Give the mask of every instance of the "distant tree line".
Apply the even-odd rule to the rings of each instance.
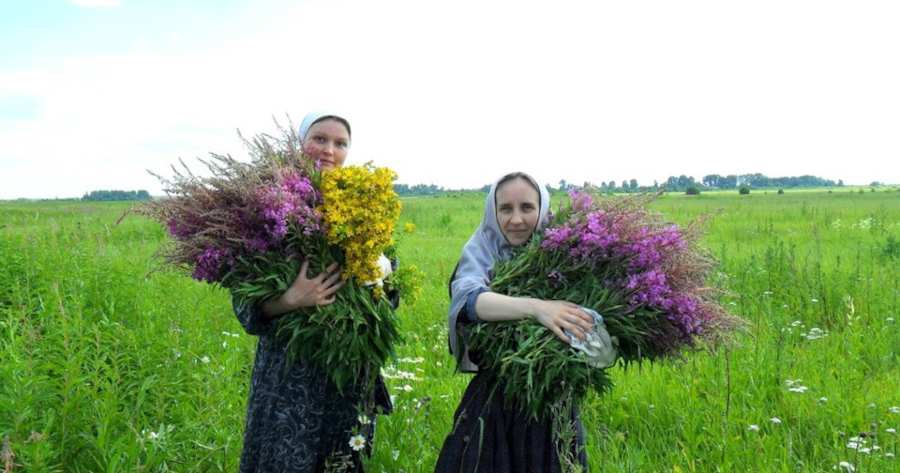
[[[550,186],[551,190],[564,191],[581,187],[592,187],[604,192],[613,192],[620,193],[656,191],[664,187],[668,191],[705,190],[718,189],[757,188],[844,187],[843,180],[834,181],[810,175],[771,178],[759,173],[754,174],[730,175],[708,174],[698,181],[691,175],[670,176],[663,184],[655,181],[650,185],[640,185],[636,179],[623,180],[619,183],[613,180],[596,183],[586,182],[578,184],[560,180],[557,187]],[[487,192],[491,188],[489,184],[477,189],[448,189],[432,184],[395,184],[394,189],[400,196],[421,195],[438,195],[446,192],[473,191]],[[874,187],[880,183],[872,183]]]
[[[809,175],[790,177],[783,177],[771,178],[756,172],[755,174],[733,175],[722,176],[717,174],[705,175],[699,183],[693,176],[682,175],[678,176],[671,176],[662,184],[655,180],[652,185],[640,185],[636,179],[624,180],[619,183],[615,181],[601,182],[597,184],[586,182],[581,186],[585,187],[594,187],[603,192],[644,192],[658,190],[663,187],[669,191],[685,191],[689,189],[703,190],[710,189],[731,189],[744,187],[753,188],[786,188],[809,187],[841,187],[845,185],[842,180],[835,181]],[[556,190],[564,191],[580,186],[561,180]]]
[[[150,200],[151,198],[150,194],[145,190],[132,191],[114,190],[97,190],[84,194],[81,200],[86,201],[125,201],[146,200]]]
[[[394,189],[397,194],[401,196],[424,195],[435,195],[443,193],[445,190],[443,187],[432,184],[416,184],[411,186],[406,184],[394,184]]]

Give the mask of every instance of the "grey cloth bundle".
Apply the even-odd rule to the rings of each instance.
[[[606,329],[602,316],[592,309],[581,307],[582,310],[593,318],[594,325],[592,331],[588,333],[584,341],[579,339],[566,330],[563,331],[570,338],[570,346],[584,353],[588,360],[589,365],[596,368],[606,368],[613,365],[617,356],[617,341],[615,337],[611,337]]]

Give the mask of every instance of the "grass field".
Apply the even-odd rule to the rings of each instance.
[[[723,302],[749,323],[734,345],[714,352],[699,351],[679,360],[612,370],[616,387],[609,395],[589,398],[583,412],[592,471],[676,472],[736,471],[813,472],[839,471],[876,472],[899,471],[900,428],[900,327],[900,192],[755,192],[745,197],[733,192],[695,196],[667,195],[652,204],[670,219],[684,224],[699,214],[715,213],[704,242],[722,264],[714,282],[727,290]],[[166,236],[158,225],[134,215],[115,225],[125,204],[0,202],[0,472],[237,471],[248,385],[256,338],[245,334],[232,313],[227,293],[171,272],[153,272],[153,253]],[[427,275],[423,295],[416,304],[400,307],[405,342],[393,369],[415,374],[414,380],[388,379],[398,407],[393,415],[380,418],[370,472],[430,472],[469,376],[456,373],[446,347],[447,280],[462,246],[482,216],[481,194],[405,199],[401,222],[415,223],[415,232],[398,234],[400,264],[414,264]]]

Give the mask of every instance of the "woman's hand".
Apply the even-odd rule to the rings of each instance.
[[[341,280],[341,275],[337,263],[333,263],[324,271],[312,279],[308,277],[308,261],[303,261],[298,276],[288,289],[280,296],[264,303],[262,308],[263,312],[267,317],[272,318],[305,307],[331,304],[335,299],[335,293],[346,283]]]
[[[565,343],[570,343],[570,338],[562,331],[565,330],[579,339],[584,340],[593,329],[593,319],[577,305],[566,301],[551,301],[534,299],[533,318],[550,330]]]

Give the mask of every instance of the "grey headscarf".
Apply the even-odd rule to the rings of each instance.
[[[497,220],[496,203],[496,187],[502,178],[492,185],[485,201],[484,215],[481,223],[464,247],[459,261],[450,282],[451,303],[449,313],[449,339],[451,353],[456,357],[460,371],[469,372],[477,371],[477,366],[469,359],[465,328],[456,321],[465,304],[470,293],[481,288],[488,289],[490,281],[490,272],[496,261],[508,258],[513,248],[502,233]],[[522,177],[526,178],[539,189],[540,199],[539,217],[535,231],[539,231],[546,223],[549,211],[550,197],[545,187],[539,184],[529,175],[521,173]]]
[[[347,128],[348,134],[351,134],[350,126],[348,121],[340,115],[319,111],[315,111],[307,114],[302,121],[299,127],[298,136],[301,142],[305,141],[307,135],[310,128],[316,123],[325,119],[334,119],[342,123]]]

